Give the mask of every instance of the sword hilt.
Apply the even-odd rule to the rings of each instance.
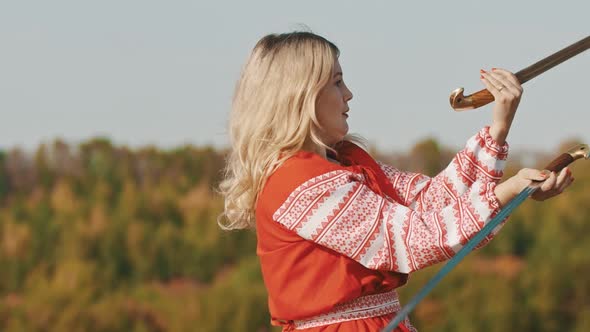
[[[588,144],[580,144],[573,147],[566,152],[562,154],[549,163],[544,169],[555,172],[558,172],[576,160],[581,158],[590,159],[590,150]]]
[[[493,95],[486,89],[481,90],[473,94],[468,96],[464,96],[464,88],[458,88],[452,92],[449,98],[452,108],[456,111],[461,111],[475,109],[490,103],[495,100],[494,99]]]

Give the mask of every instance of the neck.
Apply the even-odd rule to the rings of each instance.
[[[303,146],[303,150],[315,153],[321,156],[322,158],[327,159],[327,155],[326,150],[323,146],[320,146],[314,143],[311,139],[307,139]]]
[[[307,140],[303,147],[303,150],[315,153],[319,155],[323,158],[331,162],[336,162],[334,163],[340,164],[340,162],[333,157],[335,156],[329,157],[328,152],[328,151],[325,147],[315,144],[310,140]]]

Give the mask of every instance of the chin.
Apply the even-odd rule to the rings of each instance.
[[[344,139],[346,135],[345,134],[343,135],[338,137],[337,141],[335,142],[337,143],[342,142]]]
[[[341,137],[341,140],[343,140],[346,136],[348,134],[348,130],[344,131],[344,132]]]

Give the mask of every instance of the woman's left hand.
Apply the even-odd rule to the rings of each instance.
[[[562,193],[574,180],[571,173],[570,169],[566,167],[558,175],[554,172],[550,172],[549,175],[540,188],[535,191],[531,197],[532,198],[538,201],[542,201],[558,195]]]
[[[490,134],[500,145],[504,144],[505,140],[507,136],[523,93],[523,89],[520,83],[514,74],[506,70],[498,68],[492,68],[492,71],[487,71],[481,70],[481,79],[490,93],[494,96],[495,102],[493,108],[493,116],[492,123],[490,127]]]
[[[535,191],[531,197],[539,202],[561,194],[574,180],[568,166],[558,174],[554,172],[544,171],[527,168],[522,169],[515,175],[503,182],[497,185],[495,189],[495,193],[502,207],[506,204],[534,181],[544,181],[540,188]]]

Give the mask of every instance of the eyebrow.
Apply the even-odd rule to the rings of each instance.
[[[334,77],[339,76],[337,75],[343,76],[343,73],[341,72],[336,72],[334,75]]]

